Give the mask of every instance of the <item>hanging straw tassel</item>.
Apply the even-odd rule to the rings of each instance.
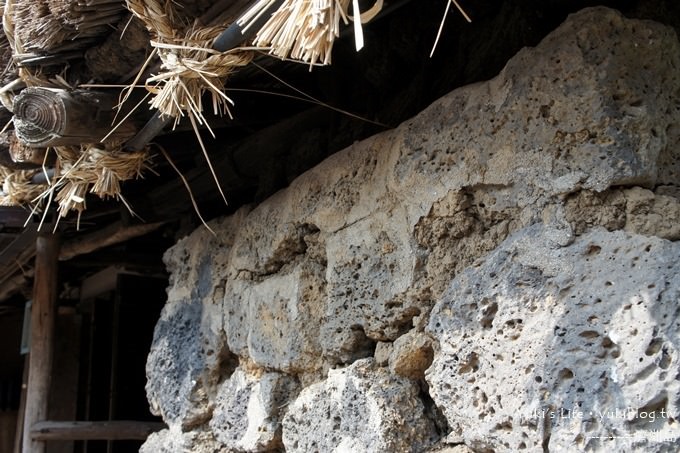
[[[347,13],[352,2],[354,15],[359,11],[358,0],[286,0],[257,33],[253,43],[256,47],[267,48],[270,54],[282,59],[291,59],[315,65],[327,65],[331,63],[331,54],[334,41],[340,35],[341,21],[347,26],[353,17]],[[260,0],[239,19],[238,23],[246,30],[271,6],[273,0]],[[363,33],[361,24],[370,21],[382,8],[383,0],[378,0],[373,7],[354,22],[356,49],[360,50],[363,46]]]

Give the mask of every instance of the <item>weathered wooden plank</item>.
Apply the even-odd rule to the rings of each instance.
[[[41,441],[70,440],[144,440],[152,433],[159,431],[168,426],[161,422],[136,421],[42,421],[32,425],[30,432],[33,439]]]
[[[59,248],[59,236],[54,234],[42,233],[37,236],[33,297],[31,313],[31,339],[29,357],[29,370],[24,423],[23,452],[44,453],[45,445],[32,439],[28,428],[33,426],[38,421],[46,419],[48,415],[48,405],[53,357],[53,343],[55,326],[57,291],[57,272]]]
[[[164,223],[160,222],[146,224],[126,225],[121,222],[115,222],[93,233],[81,236],[69,242],[65,243],[61,249],[59,260],[65,261],[79,255],[86,254],[111,245],[117,244],[149,233],[159,228]]]

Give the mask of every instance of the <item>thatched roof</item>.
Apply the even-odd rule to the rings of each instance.
[[[341,24],[350,24],[350,7],[358,9],[358,0],[324,1],[311,2],[296,0],[276,1],[262,0],[238,11],[223,2],[221,11],[216,4],[198,17],[188,16],[182,5],[169,0],[126,0],[126,9],[147,28],[152,51],[130,84],[144,83],[151,97],[148,104],[162,116],[173,118],[175,127],[183,116],[188,116],[207,161],[211,165],[198,128],[210,127],[203,113],[208,110],[214,115],[232,115],[229,108],[233,102],[225,92],[228,75],[251,62],[256,53],[266,53],[285,60],[295,60],[311,65],[330,64],[333,43],[340,35]],[[59,216],[66,216],[70,210],[83,213],[87,193],[124,200],[120,193],[120,181],[139,176],[148,165],[148,150],[141,145],[132,160],[122,149],[125,142],[109,140],[103,144],[60,139],[66,119],[59,118],[59,110],[50,109],[55,100],[46,100],[45,107],[40,106],[41,97],[37,91],[31,97],[21,96],[6,101],[15,112],[14,124],[19,140],[31,146],[54,146],[57,164],[52,178],[45,178],[42,196],[36,198],[33,187],[18,191],[5,199],[32,206],[34,212],[47,209],[53,201],[59,203]],[[4,26],[11,52],[11,63],[19,68],[16,86],[69,87],[69,82],[62,76],[40,66],[51,66],[60,59],[68,60],[105,34],[110,26],[120,21],[124,13],[123,5],[114,0],[40,0],[36,2],[9,0],[4,8]],[[369,21],[382,9],[383,1],[378,0],[370,10],[356,17],[354,29],[357,51],[363,46],[362,23]],[[218,43],[231,27],[244,36],[224,49]],[[110,125],[114,131],[121,127],[126,118]],[[123,103],[132,92],[132,88],[121,93]],[[213,171],[218,191],[223,191]],[[154,65],[153,58],[159,58],[161,63]],[[35,134],[41,137],[34,140],[28,137]],[[7,87],[6,94],[15,92]],[[253,36],[251,44],[245,39]],[[36,182],[29,178],[25,184]]]

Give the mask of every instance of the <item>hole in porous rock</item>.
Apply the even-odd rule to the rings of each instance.
[[[511,328],[514,328],[523,323],[521,319],[512,319],[507,321],[506,321],[505,325]]]
[[[509,420],[507,420],[501,423],[497,423],[494,428],[495,430],[500,431],[504,431],[511,432],[513,428],[512,422]]]
[[[600,335],[597,331],[589,330],[585,331],[582,331],[579,335],[579,337],[586,338],[590,339],[599,337]]]
[[[470,372],[476,372],[479,368],[479,358],[477,353],[473,352],[468,355],[466,362],[461,365],[458,371],[459,374],[464,374]]]
[[[593,244],[589,245],[586,251],[586,255],[592,255],[600,253],[601,249],[601,247],[597,245]]]
[[[565,328],[559,326],[555,326],[554,329],[554,334],[559,337],[563,337],[566,335],[567,331]]]
[[[574,376],[573,371],[567,368],[563,368],[558,374],[558,378],[562,381],[568,380],[573,378]]]
[[[350,330],[352,335],[351,344],[348,346],[347,351],[350,355],[349,362],[367,357],[371,357],[375,355],[375,351],[377,344],[377,342],[368,337],[365,332],[364,327],[360,325],[351,325]]]
[[[424,415],[433,422],[437,434],[443,437],[452,431],[443,412],[436,404],[429,393],[429,387],[424,380],[419,380],[419,397],[422,402],[424,409]]]
[[[650,356],[651,356],[659,352],[663,343],[663,341],[659,338],[654,338],[650,343],[646,349],[645,351],[645,355]]]
[[[395,301],[389,301],[385,303],[385,308],[388,309],[401,308],[403,304],[402,302],[398,300],[393,300]]]
[[[492,327],[493,321],[498,310],[498,303],[494,302],[485,308],[482,312],[483,316],[480,323],[484,329],[489,329]]]
[[[637,409],[635,416],[632,420],[627,421],[628,426],[639,429],[652,430],[669,423],[669,416],[667,408],[668,402],[668,398],[665,392],[663,392],[644,406]]]
[[[659,367],[664,370],[668,369],[670,365],[672,360],[670,355],[666,349],[667,348],[663,348],[661,358],[659,362]]]

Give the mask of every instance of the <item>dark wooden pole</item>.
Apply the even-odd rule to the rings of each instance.
[[[20,404],[18,412],[14,446],[13,453],[22,453],[22,445],[23,439],[22,437],[25,412],[26,400],[29,363],[28,355],[24,359],[24,365],[21,388]]]
[[[23,453],[45,453],[45,443],[35,441],[31,438],[30,429],[37,422],[47,419],[48,413],[48,403],[53,357],[53,344],[55,327],[57,292],[57,272],[59,249],[59,236],[47,233],[40,233],[36,241],[36,250],[33,298],[31,312],[31,331],[29,359],[29,369],[24,423],[23,442]]]
[[[32,439],[41,441],[88,440],[144,440],[150,434],[168,427],[163,422],[134,421],[43,421],[33,425],[30,431]]]

